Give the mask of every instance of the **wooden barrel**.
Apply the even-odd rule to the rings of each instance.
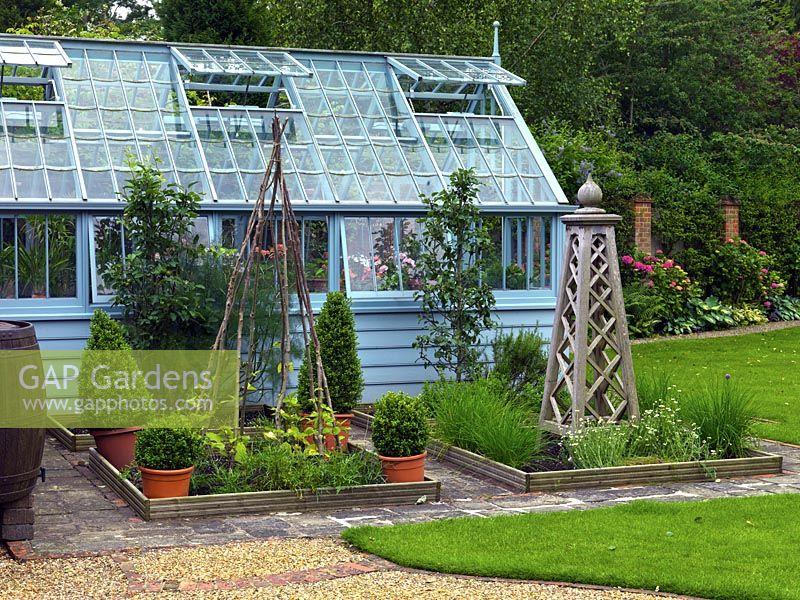
[[[22,499],[31,493],[39,476],[44,444],[44,429],[5,429],[0,422],[0,506]],[[9,351],[26,352],[36,355],[39,347],[34,328],[30,323],[18,321],[0,321],[0,361],[9,356]]]

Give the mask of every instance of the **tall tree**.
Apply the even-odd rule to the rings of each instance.
[[[776,117],[774,109],[781,101],[771,79],[777,68],[775,58],[767,51],[768,23],[764,10],[750,0],[654,0],[647,5],[640,25],[629,48],[607,62],[607,73],[619,81],[622,91],[621,111],[628,124],[645,133],[663,130],[677,132],[742,130],[763,125]]]
[[[267,4],[261,0],[161,0],[157,7],[157,12],[163,26],[164,38],[170,41],[254,45],[269,45],[271,40],[270,31],[273,20],[269,16]]]
[[[0,32],[5,32],[9,29],[19,27],[25,23],[28,18],[32,17],[41,10],[48,7],[53,4],[53,0],[4,0],[0,5]]]

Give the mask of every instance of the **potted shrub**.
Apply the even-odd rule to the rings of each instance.
[[[320,344],[322,362],[327,380],[334,413],[342,446],[346,448],[349,437],[350,422],[353,416],[351,411],[359,403],[364,387],[364,383],[358,351],[358,345],[354,319],[350,306],[350,302],[343,292],[332,292],[327,295],[326,300],[315,322],[317,334]],[[303,410],[309,411],[313,409],[314,390],[309,390],[308,367],[316,364],[313,348],[304,357],[298,376],[298,396],[303,402]],[[327,449],[334,449],[336,445],[334,435],[327,435],[326,442]]]
[[[423,481],[425,461],[427,454],[426,448],[430,435],[427,411],[421,401],[402,392],[388,392],[376,403],[372,428],[372,441],[382,463],[383,471],[389,483],[397,483]]]
[[[132,355],[130,347],[125,340],[121,326],[102,310],[97,309],[91,318],[90,335],[81,362],[81,375],[79,379],[79,397],[85,400],[105,399],[110,391],[99,389],[93,385],[90,374],[96,365],[106,361],[109,357],[108,351],[114,351],[114,368],[135,371],[138,367]],[[94,439],[98,451],[117,469],[121,470],[133,462],[136,434],[140,427],[121,427],[116,428],[90,428],[90,432]],[[142,398],[144,390],[140,386],[130,390],[114,390],[114,394],[136,398]],[[82,421],[87,422],[90,417],[85,417]],[[119,419],[120,413],[114,416]]]
[[[188,496],[190,479],[197,461],[201,458],[205,442],[198,431],[187,428],[176,428],[154,427],[141,430],[137,436],[135,455],[135,462],[141,475],[143,492],[148,498],[166,498]]]

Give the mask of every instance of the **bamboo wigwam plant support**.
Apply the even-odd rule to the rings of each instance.
[[[276,426],[282,426],[281,411],[289,386],[289,375],[292,369],[292,341],[293,335],[290,314],[294,308],[302,327],[303,341],[306,353],[313,344],[316,369],[308,368],[309,390],[313,390],[316,418],[315,442],[319,452],[325,454],[323,412],[332,413],[332,404],[321,358],[321,353],[302,259],[300,229],[293,209],[282,169],[281,152],[282,135],[286,126],[275,116],[272,122],[273,145],[271,154],[256,202],[253,207],[228,285],[224,316],[212,349],[225,350],[230,320],[235,308],[237,312],[236,350],[239,356],[243,356],[245,341],[255,339],[256,315],[260,291],[260,264],[265,258],[260,250],[268,227],[270,236],[275,249],[273,255],[281,310],[281,329],[279,373],[280,383],[275,410]],[[241,403],[240,420],[244,419],[244,409],[253,379],[261,375],[254,372],[254,352],[247,352],[241,386]],[[297,307],[293,306],[290,289],[293,278],[296,287]],[[265,208],[267,193],[271,195],[269,207]],[[245,338],[245,320],[247,329]]]

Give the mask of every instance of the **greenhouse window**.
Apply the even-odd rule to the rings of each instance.
[[[346,217],[341,220],[341,237],[343,264],[342,278],[348,295],[363,292],[418,290],[421,286],[421,278],[416,264],[421,250],[422,234],[419,219],[406,217],[359,217]]]
[[[77,298],[76,269],[76,218],[71,215],[56,216],[36,215],[20,215],[0,216],[0,300],[67,298]]]
[[[120,216],[94,216],[88,221],[89,233],[89,246],[91,297],[93,303],[108,303],[113,299],[114,289],[104,278],[111,266],[121,259],[124,265],[125,258],[133,249],[131,243],[126,239],[124,227]],[[192,228],[187,238],[192,239],[197,238],[197,243],[205,247],[210,246],[211,240],[208,216],[202,216],[194,219]]]

